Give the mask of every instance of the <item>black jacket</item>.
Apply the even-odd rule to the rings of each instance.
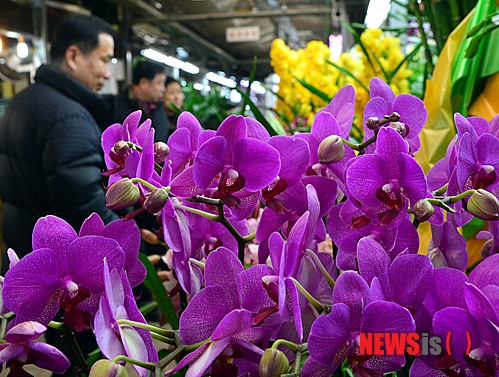
[[[165,111],[161,104],[157,104],[153,110],[142,109],[137,102],[129,96],[127,91],[124,95],[114,96],[109,95],[105,97],[107,112],[107,121],[102,124],[100,128],[104,129],[111,124],[116,123],[123,123],[124,119],[132,112],[138,110],[142,110],[141,123],[147,119],[151,119],[153,128],[155,129],[155,141],[161,141],[166,142],[171,132],[169,121]]]
[[[102,98],[91,91],[55,66],[45,65],[38,70],[35,77],[36,83],[18,94],[10,103],[0,123],[0,196],[4,202],[3,215],[3,230],[7,246],[13,248],[21,257],[31,251],[31,235],[33,227],[38,218],[51,214],[58,216],[66,220],[78,231],[83,221],[93,212],[97,212],[106,223],[119,217],[114,213],[105,207],[105,193],[103,186],[101,173],[104,169],[103,154],[100,143],[101,133],[95,119],[103,116]]]

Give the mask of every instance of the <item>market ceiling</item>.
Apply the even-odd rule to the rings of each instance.
[[[66,1],[34,0],[0,0],[2,11],[0,15],[0,26],[36,33],[41,20],[33,15],[33,8],[46,6],[49,29],[67,12],[90,12],[120,26],[121,33],[118,54],[123,53],[128,46],[135,56],[146,46],[183,59],[195,65],[211,71],[222,71],[240,78],[249,75],[254,58],[258,61],[257,79],[262,79],[272,72],[269,56],[271,43],[276,38],[283,38],[291,48],[304,47],[309,40],[327,40],[328,34],[340,32],[342,19],[352,22],[363,22],[369,0],[173,0],[74,0]],[[256,40],[240,41],[252,38]]]

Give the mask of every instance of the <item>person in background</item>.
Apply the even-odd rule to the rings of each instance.
[[[53,41],[51,52],[51,64],[41,66],[36,72],[35,83],[11,100],[0,123],[0,195],[3,201],[3,232],[7,246],[13,248],[21,258],[32,250],[31,236],[34,225],[39,218],[50,214],[61,217],[77,229],[90,214],[97,212],[106,223],[119,217],[105,206],[105,195],[101,173],[104,166],[100,141],[101,133],[95,119],[103,117],[100,97],[97,93],[111,76],[109,65],[114,53],[114,30],[108,23],[96,17],[84,15],[72,15],[61,21]],[[1,271],[5,272],[8,263],[3,259]]]
[[[166,79],[165,87],[164,103],[164,107],[167,115],[170,122],[170,126],[172,129],[172,133],[176,128],[177,121],[179,114],[171,105],[172,104],[178,109],[182,110],[183,107],[184,95],[180,82],[172,77],[168,76]]]
[[[32,231],[37,220],[48,215],[55,215],[64,219],[77,231],[86,218],[95,212],[107,223],[119,217],[105,206],[105,194],[101,172],[105,168],[101,146],[101,133],[97,121],[103,117],[102,99],[97,93],[111,76],[109,64],[114,54],[114,30],[108,23],[96,17],[78,14],[67,17],[59,23],[51,48],[51,64],[41,66],[36,72],[35,83],[21,92],[11,100],[0,123],[0,195],[3,201],[3,232],[7,247],[13,248],[20,258],[32,251]],[[74,362],[74,358],[67,341],[61,341],[61,332],[49,328],[45,334],[48,342],[62,351]],[[84,356],[96,348],[97,344],[91,330],[75,334]],[[2,276],[7,269],[9,264],[4,249],[2,255]],[[75,376],[79,375],[72,366],[64,375]]]
[[[132,75],[132,85],[125,91],[124,95],[118,96],[112,96],[111,99],[113,101],[111,113],[113,118],[105,127],[114,122],[122,123],[125,118],[132,112],[138,110],[142,111],[141,123],[149,118],[152,122],[152,126],[155,130],[155,141],[161,141],[166,142],[169,135],[169,121],[161,102],[164,96],[166,75],[163,68],[160,64],[148,61],[139,61],[134,67]]]

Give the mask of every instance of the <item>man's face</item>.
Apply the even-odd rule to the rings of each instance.
[[[73,76],[84,85],[94,92],[98,92],[104,85],[105,81],[111,77],[111,73],[109,67],[112,58],[114,54],[114,40],[112,36],[108,34],[103,33],[99,35],[99,44],[95,49],[85,54],[83,53],[79,54],[75,60],[76,68],[73,73]]]
[[[165,104],[166,107],[169,108],[169,102],[173,103],[176,107],[181,108],[182,108],[183,104],[184,95],[180,84],[176,82],[171,82],[166,88],[164,100]]]
[[[165,89],[166,74],[156,74],[152,80],[148,80],[144,78],[140,81],[141,88],[145,98],[144,99],[148,102],[152,102],[156,103],[161,101],[164,95]]]

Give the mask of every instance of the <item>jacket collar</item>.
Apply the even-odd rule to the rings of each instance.
[[[60,68],[56,65],[50,64],[48,65],[42,65],[37,71],[35,77],[35,81],[44,83],[52,87],[64,95],[76,101],[82,105],[96,118],[102,115],[100,112],[102,108],[102,97],[99,95],[93,92],[78,81],[67,74]]]

